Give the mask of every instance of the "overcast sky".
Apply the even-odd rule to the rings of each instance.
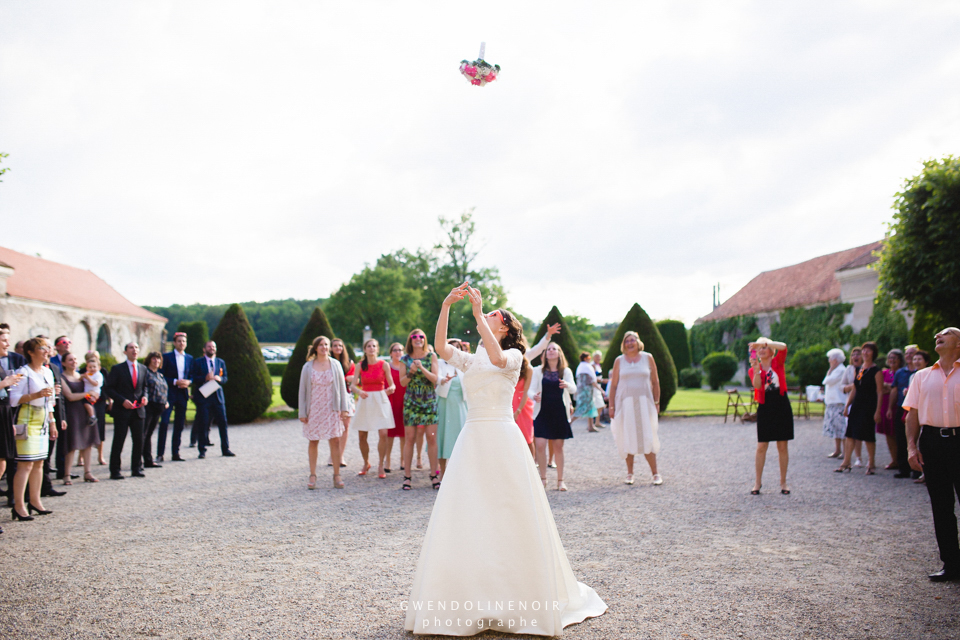
[[[759,272],[880,239],[891,216],[892,196],[923,160],[960,152],[960,2],[733,2],[322,2],[0,1],[0,150],[10,154],[0,190],[0,245],[93,270],[139,305],[326,297],[351,275],[386,251],[432,245],[439,239],[437,217],[476,207],[482,266],[499,266],[513,308],[539,321],[552,304],[600,323],[618,321],[636,301],[654,317],[692,321],[711,310],[711,285],[720,281],[724,300]],[[461,58],[475,59],[483,39],[488,60],[503,66],[502,78],[483,88],[470,86],[457,71]]]

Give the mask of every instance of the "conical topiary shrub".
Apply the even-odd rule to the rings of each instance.
[[[662,320],[656,323],[656,326],[667,345],[674,362],[675,366],[678,371],[691,367],[692,363],[688,334],[684,324],[680,321],[676,320]]]
[[[624,334],[631,330],[637,332],[644,345],[644,350],[650,353],[653,357],[657,366],[661,392],[660,399],[660,406],[661,412],[666,411],[670,400],[676,394],[678,378],[677,369],[666,343],[656,326],[645,311],[638,304],[634,304],[619,326],[611,341],[602,365],[603,375],[608,376],[616,358],[621,354],[621,344]]]
[[[195,358],[203,355],[203,346],[210,340],[208,326],[205,320],[200,320],[191,322],[181,322],[177,328],[177,332],[182,332],[187,334],[187,345],[185,352]],[[170,342],[172,345],[173,341],[171,338]]]
[[[558,323],[562,324],[560,333],[553,336],[552,341],[558,344],[561,348],[567,361],[569,367],[575,371],[579,361],[579,355],[580,351],[575,338],[569,330],[568,326],[563,317],[556,306],[553,306],[540,326],[533,340],[529,342],[529,346],[533,346],[539,342],[541,338],[545,335],[547,326]],[[537,357],[531,362],[535,366],[541,364],[543,358]]]
[[[227,382],[223,387],[228,423],[245,423],[250,422],[262,415],[270,406],[272,399],[272,381],[255,334],[240,304],[232,304],[226,311],[213,334],[212,339],[217,345],[217,356],[223,359],[227,368]]]
[[[323,335],[332,340],[335,336],[329,323],[324,313],[320,307],[315,307],[298,340],[284,372],[281,383],[281,396],[284,402],[293,409],[298,409],[299,387],[301,371],[306,359],[308,348],[316,337]]]

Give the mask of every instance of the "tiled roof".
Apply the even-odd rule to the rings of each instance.
[[[14,269],[14,274],[7,279],[7,295],[85,309],[128,315],[151,321],[167,321],[163,317],[148,311],[131,302],[92,272],[17,252],[0,246],[0,263],[5,263]]]
[[[878,242],[818,257],[795,265],[761,273],[726,301],[707,315],[698,319],[696,323],[712,321],[739,316],[779,310],[794,307],[802,307],[840,301],[840,284],[835,275],[835,271],[867,265],[876,261],[877,257],[873,254],[882,247],[882,242]]]

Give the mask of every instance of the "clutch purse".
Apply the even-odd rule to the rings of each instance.
[[[15,424],[14,426],[15,440],[28,440],[28,424]]]

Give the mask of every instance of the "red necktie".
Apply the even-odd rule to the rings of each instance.
[[[136,363],[132,363],[131,366],[131,371],[132,381],[134,389],[136,389],[137,383],[137,368]]]

